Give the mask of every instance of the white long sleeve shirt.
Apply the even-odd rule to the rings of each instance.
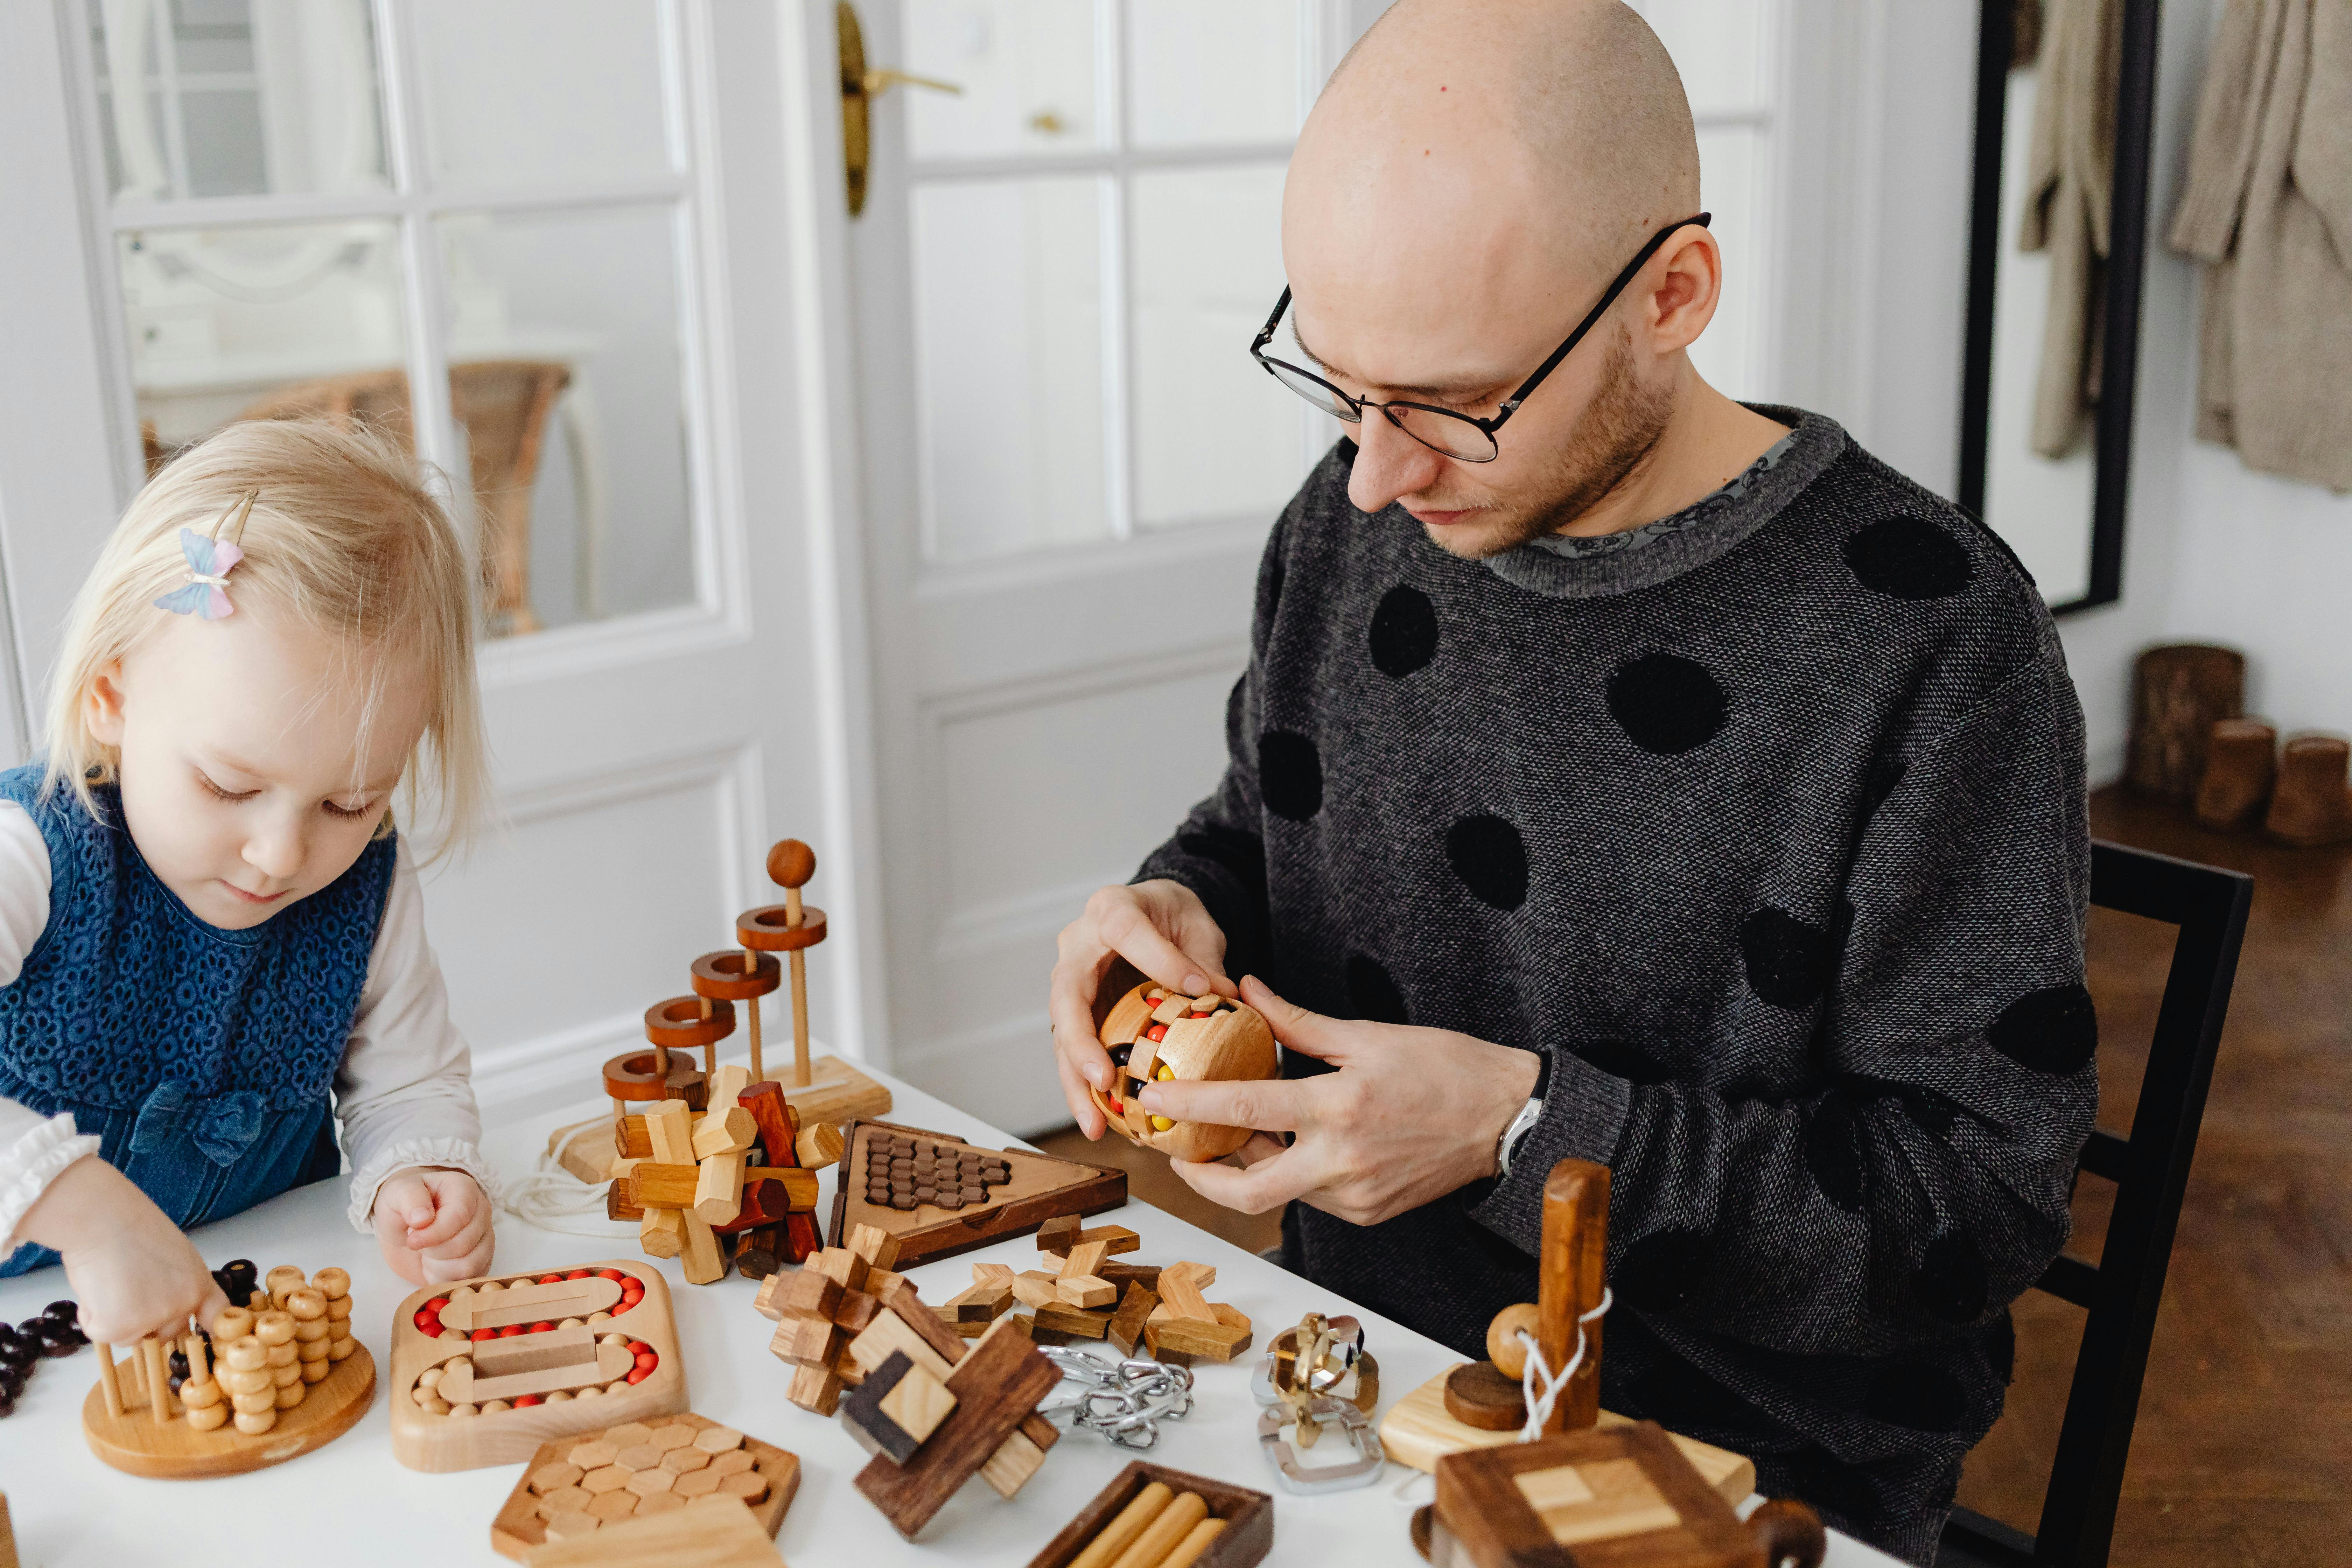
[[[471,1091],[468,1047],[449,1018],[446,986],[425,931],[422,892],[405,837],[397,844],[394,871],[334,1089],[346,1153],[352,1167],[349,1216],[355,1228],[368,1232],[376,1192],[385,1179],[402,1168],[427,1165],[461,1168],[495,1195],[496,1174],[478,1152],[479,1114]],[[69,1113],[46,1119],[20,1103],[0,1097],[0,1258],[16,1246],[16,1230],[48,1183],[76,1160],[97,1152],[99,1139],[79,1133]],[[51,870],[47,845],[32,817],[15,802],[0,801],[0,985],[13,984],[48,924]]]

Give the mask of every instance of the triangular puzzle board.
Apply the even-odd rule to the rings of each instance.
[[[857,1225],[876,1225],[898,1241],[898,1268],[978,1247],[1010,1236],[1034,1231],[1047,1219],[1065,1215],[1088,1215],[1123,1205],[1127,1195],[1126,1173],[1014,1149],[991,1150],[970,1145],[943,1134],[882,1121],[860,1120],[844,1125],[845,1147],[833,1215],[832,1245],[841,1247]]]

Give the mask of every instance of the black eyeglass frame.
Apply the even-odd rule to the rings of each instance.
[[[1342,405],[1355,411],[1353,420],[1335,412],[1334,416],[1352,424],[1360,423],[1365,410],[1379,409],[1402,434],[1449,458],[1467,462],[1490,462],[1499,456],[1498,430],[1579,343],[1671,236],[1686,226],[1710,227],[1711,213],[1704,212],[1669,224],[1655,233],[1614,279],[1603,294],[1556,350],[1504,401],[1493,416],[1479,416],[1409,400],[1381,403],[1349,395],[1317,374],[1265,353],[1292,300],[1292,290],[1286,286],[1273,311],[1250,345],[1251,355],[1279,383],[1282,379],[1276,367],[1325,387]],[[1391,409],[1411,409],[1460,421],[1481,431],[1493,449],[1485,457],[1463,457],[1431,445],[1402,424]]]

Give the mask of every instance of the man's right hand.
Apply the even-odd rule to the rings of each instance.
[[[1237,987],[1223,973],[1225,937],[1193,890],[1173,880],[1155,879],[1134,885],[1104,887],[1090,898],[1084,912],[1059,933],[1059,956],[1052,976],[1049,1003],[1057,1065],[1066,1100],[1080,1129],[1090,1141],[1103,1135],[1107,1121],[1087,1091],[1088,1086],[1108,1090],[1114,1068],[1096,1032],[1093,1011],[1100,982],[1115,958],[1123,957],[1153,981],[1188,994],[1237,994]]]

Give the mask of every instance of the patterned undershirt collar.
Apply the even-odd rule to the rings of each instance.
[[[1796,443],[1798,432],[1791,429],[1732,481],[1679,512],[1633,529],[1594,537],[1574,537],[1548,533],[1528,542],[1530,546],[1554,555],[1573,560],[1633,550],[1702,525],[1711,517],[1741,500],[1756,480],[1777,466]]]

